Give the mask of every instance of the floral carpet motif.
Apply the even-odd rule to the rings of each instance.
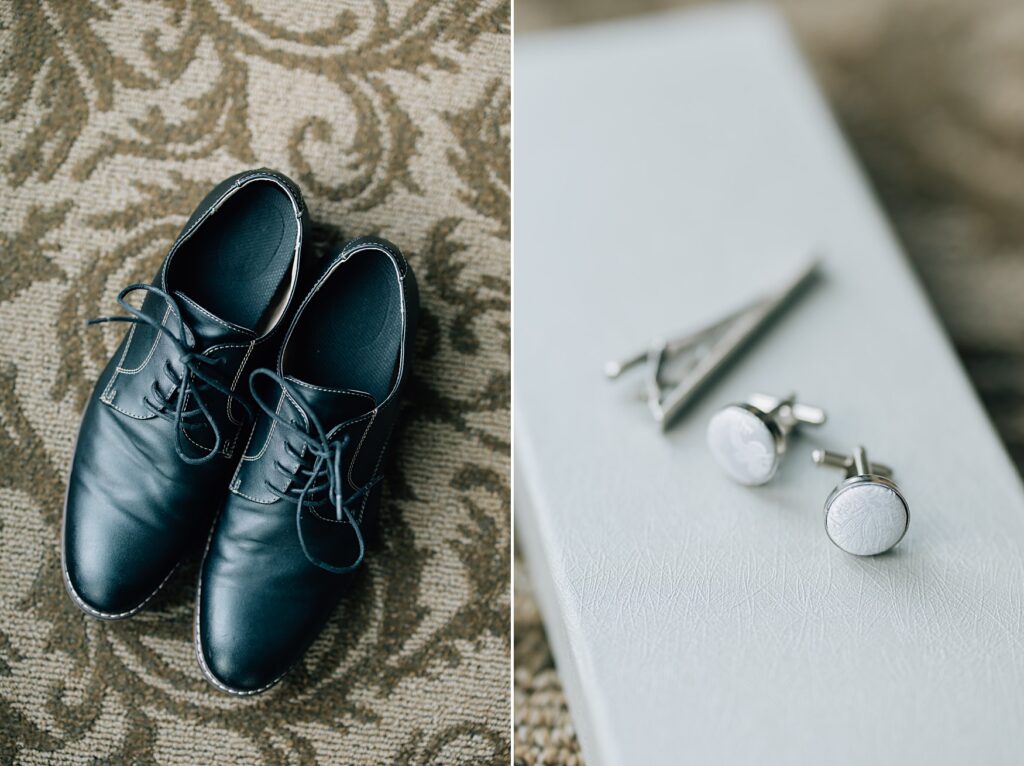
[[[0,666],[0,763],[507,764],[509,749],[509,290],[510,172],[509,3],[505,0],[378,0],[359,3],[162,0],[158,2],[15,2],[0,4]],[[142,613],[127,622],[102,623],[78,613],[61,586],[59,543],[64,484],[81,408],[123,330],[86,328],[85,319],[111,313],[119,288],[150,279],[193,208],[214,183],[240,170],[265,164],[298,181],[314,221],[314,245],[320,253],[358,234],[380,234],[403,248],[419,278],[423,306],[415,367],[384,502],[379,535],[357,584],[299,667],[269,694],[239,702],[206,684],[194,660],[191,634],[199,550]]]

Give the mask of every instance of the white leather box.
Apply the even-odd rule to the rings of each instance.
[[[1024,764],[1024,495],[1021,484],[781,21],[757,7],[722,8],[518,38],[515,47],[515,516],[518,540],[528,564],[589,766],[654,766],[661,764]],[[652,336],[698,327],[785,280],[813,249],[823,254],[822,278],[663,435],[638,397],[639,377],[604,380],[603,363],[644,347]],[[891,467],[910,505],[910,532],[893,553],[868,559],[849,556],[830,544],[824,532],[822,503],[842,476],[809,460],[813,446],[848,451],[859,443]],[[776,479],[764,488],[747,488],[728,481],[705,448],[705,427],[715,409],[755,391],[797,394],[829,412],[828,424],[795,440]]]

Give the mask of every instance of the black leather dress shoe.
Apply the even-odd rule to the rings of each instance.
[[[218,688],[231,694],[252,695],[270,688],[298,660],[320,630],[364,556],[364,534],[375,519],[380,502],[380,480],[406,377],[418,310],[418,294],[412,273],[396,247],[382,240],[367,238],[351,242],[327,267],[299,308],[283,343],[276,370],[258,370],[251,376],[252,392],[261,414],[231,484],[231,494],[213,530],[201,571],[195,626],[196,654],[204,674]]]
[[[247,383],[249,372],[273,358],[313,270],[302,261],[302,245],[308,218],[300,195],[291,180],[265,169],[227,178],[204,199],[169,252],[152,284],[127,286],[117,299],[129,316],[109,317],[93,321],[123,321],[133,324],[95,386],[80,427],[69,478],[63,528],[63,577],[71,598],[86,613],[106,620],[131,616],[153,596],[175,568],[190,544],[207,532],[226,495],[227,484],[255,418]],[[145,296],[140,310],[129,304],[125,296],[137,292]]]

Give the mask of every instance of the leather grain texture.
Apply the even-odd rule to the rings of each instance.
[[[205,675],[220,690],[243,696],[264,692],[296,664],[340,600],[350,594],[354,574],[365,561],[365,540],[376,528],[383,488],[379,467],[387,463],[402,393],[414,367],[411,357],[419,308],[414,274],[392,244],[362,238],[334,258],[303,301],[283,339],[276,371],[277,399],[263,400],[261,419],[273,420],[259,460],[241,460],[204,554],[196,610],[196,654]],[[321,353],[323,368],[346,367],[341,359],[363,350],[368,372],[348,380],[358,394],[323,387],[332,380],[296,381],[291,375],[301,372],[311,353]],[[385,352],[360,346],[359,320],[373,314],[359,299],[362,292],[386,307],[397,306],[396,319],[380,337],[380,321],[370,325]],[[394,381],[377,399],[361,392],[370,388],[361,382],[380,378]],[[359,310],[339,322],[338,314],[322,309],[350,305]],[[251,485],[261,486],[270,499],[253,499]],[[329,496],[336,492],[344,501],[336,506]],[[322,339],[311,351],[305,344],[312,339]],[[354,277],[371,273],[371,281]],[[353,410],[353,398],[362,405]]]
[[[504,0],[219,3],[191,0],[185,3],[0,3],[0,354],[0,763],[340,763],[344,764],[507,763],[509,724],[508,321],[509,217],[509,4]],[[276,167],[299,183],[314,222],[312,241],[320,252],[361,234],[376,233],[400,243],[419,278],[424,317],[409,391],[368,567],[295,674],[259,700],[234,700],[209,687],[196,664],[191,641],[200,546],[141,613],[122,624],[100,624],[75,610],[60,583],[60,512],[75,429],[94,380],[121,339],[123,328],[85,329],[83,320],[115,311],[114,296],[125,283],[149,280],[191,212],[214,183],[246,167]]]
[[[1024,16],[1017,0],[874,0],[852,3],[842,0],[777,0],[830,103],[921,278],[997,430],[1019,468],[1024,466],[1024,303],[1017,299],[1024,291],[1024,170],[1024,125],[1011,105],[1024,87],[1024,51],[1018,42],[1024,32]],[[523,567],[516,558],[516,651],[515,732],[517,761],[527,766],[555,763],[578,766],[579,746]],[[516,34],[669,8],[707,5],[707,0],[517,0]],[[921,131],[921,115],[943,115],[943,124],[930,119],[931,130]]]
[[[271,362],[284,334],[283,321],[260,337],[211,313],[208,307],[239,303],[254,312],[263,312],[271,301],[237,281],[236,270],[218,262],[208,244],[210,232],[219,230],[224,240],[235,245],[223,217],[228,205],[259,214],[250,200],[271,199],[291,216],[291,236],[284,243],[278,238],[261,251],[251,247],[239,252],[273,256],[275,269],[267,271],[272,293],[288,285],[282,275],[291,270],[297,277],[283,308],[286,318],[293,314],[314,263],[302,246],[306,225],[301,199],[289,195],[290,185],[271,172],[247,171],[217,187],[228,186],[222,195],[206,199],[192,217],[198,224],[187,227],[162,263],[148,292],[139,317],[134,315],[120,347],[112,354],[91,395],[77,433],[63,515],[62,574],[71,600],[88,614],[105,619],[125,618],[137,612],[165,583],[191,547],[205,537],[223,502],[223,488],[238,457],[236,444],[247,437],[252,421],[233,414],[252,407],[247,390],[238,385],[254,367]],[[184,296],[179,289],[201,284],[207,293],[204,307]],[[183,254],[196,248],[209,257],[195,264]],[[231,281],[230,300],[216,301]]]
[[[759,10],[731,10],[577,31],[517,42],[517,301],[534,309],[516,313],[517,527],[588,764],[731,763],[1016,763],[1023,710],[1019,586],[1024,570],[1024,501],[1020,481],[779,21]],[[630,380],[609,384],[600,375],[605,361],[643,346],[653,334],[696,327],[788,277],[813,247],[825,254],[824,279],[753,348],[667,436],[659,434]],[[838,478],[812,466],[809,450],[845,436],[862,440],[894,467],[914,513],[910,533],[892,555],[870,559],[851,558],[831,545],[824,533],[821,505]],[[792,390],[830,411],[830,424],[794,443],[775,482],[757,491],[735,485],[722,475],[705,448],[704,428],[717,408],[757,390]]]

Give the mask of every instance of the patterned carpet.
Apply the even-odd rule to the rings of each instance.
[[[1024,471],[1024,166],[1024,6],[1015,0],[862,0],[782,0],[778,3],[790,23],[937,309],[999,433],[1018,466]],[[515,761],[518,766],[582,765],[571,720],[521,562],[517,558],[515,608]],[[516,35],[547,27],[699,3],[676,0],[516,0]]]
[[[0,2],[0,601],[0,763],[500,764],[509,758],[509,245],[509,1],[500,0],[379,0],[366,2],[202,0],[58,2]],[[150,277],[196,203],[215,182],[239,170],[264,165],[281,170],[300,183],[315,221],[318,249],[359,234],[380,233],[403,247],[419,277],[423,306],[416,367],[382,514],[382,531],[352,598],[342,605],[304,663],[273,692],[253,700],[230,699],[206,685],[194,660],[191,631],[197,562],[194,557],[139,617],[109,625],[85,617],[72,606],[61,585],[58,541],[64,482],[78,415],[99,370],[119,340],[120,330],[85,328],[84,319],[111,313],[118,288]]]

